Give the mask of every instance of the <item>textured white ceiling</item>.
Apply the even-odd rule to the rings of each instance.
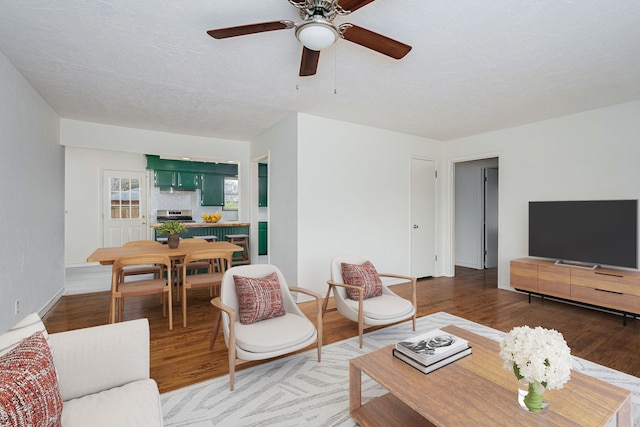
[[[0,49],[61,117],[131,127],[249,141],[295,111],[442,140],[448,140],[628,101],[640,98],[640,0],[378,0],[345,17],[336,17],[336,23],[351,22],[413,46],[412,51],[399,62],[342,39],[322,52],[316,76],[298,77],[301,49],[292,29],[217,40],[206,35],[209,29],[284,19],[299,21],[298,11],[285,0],[201,0],[179,1],[157,0],[7,0],[0,7]]]

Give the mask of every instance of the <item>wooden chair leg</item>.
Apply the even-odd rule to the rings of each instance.
[[[317,341],[318,362],[321,362],[321,355],[323,336],[323,319],[322,315],[321,308],[325,303],[321,304],[320,301],[317,301],[317,314],[316,325],[317,335],[318,343]]]
[[[161,294],[161,301],[163,309],[163,317],[165,317],[167,316],[166,307],[166,294],[167,293],[163,292]]]
[[[331,291],[332,291],[333,285],[329,284],[329,287],[326,295],[323,301],[322,308],[322,316],[323,318],[326,312],[329,299]]]
[[[168,299],[169,321],[169,330],[173,330],[173,318],[172,307],[173,309],[172,303],[173,303],[172,299],[173,299],[171,291],[171,286],[169,286],[168,289],[168,295],[166,299]]]
[[[363,295],[363,288],[359,288],[361,289],[358,289],[359,294],[358,317],[358,323],[359,341],[359,345],[361,349],[363,345],[363,334],[364,324]]]
[[[118,311],[116,319],[116,322],[121,322],[122,320],[122,314],[124,302],[124,298],[122,297],[121,296],[118,300]]]
[[[187,295],[186,291],[187,289],[183,282],[182,287],[182,302],[183,322],[183,327],[187,327]]]
[[[115,323],[115,316],[116,300],[114,296],[112,296],[110,301],[109,314],[109,318],[108,322],[111,323]]]
[[[235,332],[235,328],[234,323],[236,319],[230,318],[229,323],[228,355],[229,366],[230,380],[230,390],[233,391],[234,389],[234,378],[236,362],[236,353]]]

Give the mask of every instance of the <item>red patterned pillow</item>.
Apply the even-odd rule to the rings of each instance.
[[[60,393],[52,355],[46,340],[41,332],[36,332],[16,347],[0,358],[0,425],[21,426],[60,426],[63,404]]]
[[[277,274],[275,272],[263,278],[252,278],[233,275],[239,303],[239,315],[241,324],[249,324],[275,317],[281,316],[285,315],[283,300]]]
[[[382,295],[382,284],[379,276],[375,268],[371,262],[367,261],[360,265],[355,264],[341,263],[341,269],[344,282],[346,284],[364,287],[363,298],[364,299]],[[347,297],[354,300],[359,300],[359,292],[351,289],[347,289]]]

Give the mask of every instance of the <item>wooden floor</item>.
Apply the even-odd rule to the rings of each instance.
[[[640,320],[632,319],[624,327],[621,316],[540,298],[533,298],[530,305],[526,295],[497,288],[497,270],[477,270],[456,268],[456,278],[436,278],[420,280],[418,284],[418,316],[444,311],[503,331],[522,325],[551,327],[562,332],[573,354],[586,359],[640,377]],[[161,393],[228,373],[227,352],[223,338],[219,337],[211,352],[208,347],[215,315],[207,290],[196,290],[189,296],[188,327],[182,328],[182,308],[174,306],[174,330],[169,332],[167,318],[163,318],[158,296],[131,298],[127,300],[123,316],[125,320],[143,317],[149,318],[151,338],[151,377],[157,380]],[[109,293],[96,293],[62,297],[44,317],[47,330],[52,333],[98,325],[107,323],[109,299]],[[335,312],[328,312],[324,319],[324,345],[357,335],[357,325]],[[391,288],[400,295],[410,297],[409,286],[397,285]],[[301,303],[302,310],[313,320],[314,307],[313,303]],[[248,362],[240,368],[252,366]]]

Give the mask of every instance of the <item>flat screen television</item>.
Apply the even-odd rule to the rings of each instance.
[[[561,261],[584,263],[632,268],[637,268],[638,262],[637,247],[638,233],[637,200],[597,200],[595,201],[541,201],[529,202],[529,256],[555,259]]]

